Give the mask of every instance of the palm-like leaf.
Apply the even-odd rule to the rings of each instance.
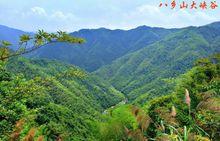
[[[1,46],[6,47],[13,45],[9,42],[7,41],[2,41],[1,44]]]
[[[25,35],[21,35],[20,38],[20,44],[26,43],[32,39],[30,36],[31,35],[23,34]]]

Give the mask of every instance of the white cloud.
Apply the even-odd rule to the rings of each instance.
[[[137,12],[144,14],[148,13],[151,14],[155,14],[160,13],[160,9],[158,7],[151,5],[143,5],[141,6],[140,6],[136,8],[137,10]]]
[[[40,7],[32,7],[31,10],[33,13],[40,15],[46,16],[47,14],[44,8]]]
[[[63,20],[73,19],[74,17],[75,16],[71,13],[65,13],[65,14],[61,11],[54,11],[56,12],[52,13],[51,18],[53,18]]]
[[[59,29],[60,30],[71,31],[78,20],[78,19],[75,15],[70,12],[66,12],[65,10],[49,9],[42,7],[35,6],[27,10],[21,11],[23,12],[18,12],[17,15],[21,15],[21,19],[26,23],[28,29],[36,30],[41,29],[41,28],[46,29],[49,31],[55,31]],[[30,23],[30,20],[32,24],[28,24]]]
[[[63,11],[55,10],[51,11],[53,12],[49,11],[46,11],[44,8],[40,7],[32,7],[30,10],[32,11],[29,11],[23,14],[23,16],[36,16],[41,18],[43,17],[49,20],[58,20],[63,21],[68,20],[72,20],[76,18],[73,14],[68,12],[66,13],[64,13]]]
[[[86,1],[71,1],[67,2],[63,1],[58,1],[54,4],[50,5],[55,0],[45,0],[39,3],[33,0],[22,0],[22,2],[17,1],[13,0],[0,0],[0,14],[1,24],[3,24],[21,29],[26,30],[32,31],[41,28],[51,31],[55,31],[58,29],[63,29],[69,31],[77,30],[83,28],[94,28],[103,27],[115,29],[115,28],[126,29],[134,28],[141,25],[165,27],[168,28],[179,27],[183,27],[193,25],[204,25],[216,21],[220,20],[219,12],[220,14],[220,8],[213,10],[203,10],[203,11],[199,9],[195,10],[180,10],[178,5],[173,11],[170,7],[159,7],[160,0],[155,0],[151,1],[147,0],[141,0],[131,1],[127,2],[127,0],[112,0],[104,1],[100,0]],[[14,20],[18,18],[19,16],[19,20]],[[16,9],[13,7],[17,7]]]
[[[161,8],[156,5],[144,4],[146,5],[141,5],[135,8],[133,11],[126,13],[123,15],[127,20],[130,25],[134,27],[134,26],[145,25],[152,26],[157,27],[155,26],[172,28],[175,27],[183,27],[191,25],[200,25],[206,23],[210,23],[217,20],[215,16],[216,15],[212,15],[209,13],[207,13],[211,11],[203,11],[199,10],[195,11],[188,9],[189,10],[173,9],[174,10],[167,8]],[[138,21],[138,25],[137,23],[136,21]]]

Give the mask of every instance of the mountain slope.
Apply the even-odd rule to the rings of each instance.
[[[135,51],[145,46],[153,43],[156,41],[160,40],[169,34],[176,31],[176,29],[171,30],[160,28],[153,28],[145,26],[142,26],[135,29],[129,30],[128,31],[122,30],[111,30],[103,28],[97,29],[84,29],[70,34],[77,37],[85,38],[86,43],[80,46],[76,45],[72,45],[64,43],[58,43],[46,46],[38,50],[30,55],[33,57],[47,58],[61,60],[69,63],[74,64],[90,72],[96,70],[100,67],[104,65],[109,64],[114,60],[126,54],[126,53]]]
[[[127,95],[130,100],[134,100],[138,97],[141,96],[140,100],[144,100],[167,93],[171,91],[172,85],[167,85],[164,79],[177,76],[183,73],[187,70],[192,67],[193,63],[197,58],[206,57],[211,54],[215,53],[220,52],[220,31],[219,27],[220,23],[216,23],[205,26],[199,27],[190,27],[182,29],[179,31],[170,35],[163,39],[151,45],[149,45],[135,52],[126,55],[120,58],[115,61],[110,65],[105,66],[95,72],[95,74],[109,81],[113,86]]]
[[[35,138],[43,136],[46,140],[57,140],[58,138],[62,138],[62,140],[87,140],[94,137],[90,131],[93,121],[98,121],[101,113],[106,109],[116,104],[124,99],[123,95],[111,86],[95,77],[73,66],[52,61],[44,60],[29,60],[22,58],[15,58],[7,63],[6,69],[0,65],[0,72],[0,100],[1,98],[0,107],[0,130],[0,139],[4,140],[8,140],[9,134],[13,141],[13,138],[22,140],[28,136],[29,132],[36,134]]]
[[[105,82],[101,81],[98,77],[90,75],[90,74],[72,65],[62,63],[48,60],[36,59],[31,59],[17,58],[19,59],[12,63],[7,64],[7,68],[8,70],[13,73],[22,73],[25,77],[27,79],[32,79],[36,77],[47,78],[51,78],[49,77],[55,78],[56,82],[60,84],[61,85],[70,92],[77,95],[82,97],[87,96],[90,98],[92,97],[94,100],[99,102],[100,103],[95,102],[100,105],[101,105],[101,109],[105,109],[119,102],[123,99],[123,95],[112,87],[112,86]]]

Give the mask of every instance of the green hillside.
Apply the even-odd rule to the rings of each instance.
[[[6,69],[3,64],[1,65],[0,88],[1,95],[0,96],[1,101],[0,108],[1,112],[0,117],[0,138],[5,140],[9,137],[21,140],[34,132],[36,138],[41,138],[43,137],[47,140],[54,140],[60,138],[67,140],[84,140],[94,137],[90,131],[91,129],[91,122],[99,119],[100,113],[104,111],[104,109],[111,107],[124,99],[123,95],[111,86],[101,81],[97,78],[73,66],[52,61],[44,60],[29,60],[22,58],[16,58],[7,63]]]
[[[122,105],[110,110],[107,116],[103,122],[98,124],[98,136],[101,141],[109,140],[138,141],[154,140],[159,141],[218,141],[220,137],[219,133],[220,127],[220,54],[206,58],[200,59],[196,62],[194,67],[174,80],[176,83],[174,91],[168,95],[155,98],[149,101],[145,101],[144,105],[140,107],[132,105]]]
[[[137,100],[134,102],[140,103],[155,96],[159,96],[171,92],[173,84],[168,82],[170,77],[176,77],[192,67],[195,60],[202,57],[206,57],[214,53],[220,52],[220,34],[219,23],[213,24],[201,27],[191,27],[185,28],[175,33],[174,33],[155,43],[147,46],[135,52],[126,55],[120,58],[115,61],[110,65],[105,66],[96,71],[95,74],[110,82],[115,88],[119,90],[127,96],[130,101]]]

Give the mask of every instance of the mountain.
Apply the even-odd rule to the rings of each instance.
[[[12,43],[12,49],[16,49],[18,47],[19,39],[20,35],[25,34],[33,34],[31,33],[25,32],[17,29],[11,28],[6,26],[0,25],[0,40],[4,40],[8,41]]]
[[[115,88],[119,90],[127,96],[130,101],[141,103],[152,98],[153,97],[162,95],[167,94],[172,91],[172,83],[167,83],[171,77],[176,77],[180,74],[191,68],[194,62],[197,58],[206,57],[212,54],[220,52],[220,22],[208,25],[199,27],[190,27],[184,28],[178,31],[167,36],[163,39],[150,45],[144,47],[135,52],[127,54],[124,56],[116,60],[111,64],[103,67],[96,71],[95,74],[110,82]]]
[[[86,70],[91,72],[96,70],[102,66],[110,63],[114,60],[130,52],[133,52],[143,47],[153,43],[163,38],[173,32],[177,31],[177,29],[170,29],[172,30],[161,28],[155,28],[144,26],[137,27],[139,28],[126,31],[124,30],[111,30],[103,28],[97,29],[84,29],[77,32],[69,33],[72,35],[78,37],[84,38],[86,41],[86,43],[82,45],[73,45],[65,43],[59,43],[51,44],[42,48],[31,54],[31,57],[46,58],[59,60],[73,64],[78,66]]]
[[[194,68],[192,67],[196,59],[220,52],[220,23],[216,22],[205,26],[197,27],[190,27],[179,29],[170,29],[152,28],[144,26],[128,31],[103,29],[91,30],[83,30],[71,34],[75,36],[84,36],[87,40],[87,44],[80,46],[70,46],[70,44],[53,44],[38,51],[33,53],[37,57],[42,57],[40,53],[45,54],[47,58],[60,59],[60,62],[44,59],[38,59],[18,57],[12,58],[8,60],[0,61],[0,140],[36,140],[40,141],[45,140],[67,140],[75,141],[86,140],[90,141],[97,140],[130,140],[141,141],[149,139],[154,140],[176,140],[177,138],[181,140],[215,140],[219,139],[219,89],[219,67],[219,54],[208,58],[204,58],[197,61]],[[94,73],[88,73],[73,65],[62,62],[63,61],[69,62],[71,57],[78,59],[78,66],[91,71],[96,70]],[[98,62],[96,65],[93,61]]]
[[[22,140],[30,132],[36,134],[36,137],[41,135],[45,137],[45,140],[56,140],[60,137],[70,140],[87,140],[88,138],[92,138],[92,133],[90,132],[93,121],[98,121],[103,111],[108,108],[124,100],[124,96],[110,85],[72,65],[70,65],[52,61],[39,59],[37,60],[21,58],[14,58],[8,62],[6,68],[0,64],[0,96],[1,100],[0,107],[0,139],[4,140],[8,140],[9,134],[13,141],[13,138]]]

